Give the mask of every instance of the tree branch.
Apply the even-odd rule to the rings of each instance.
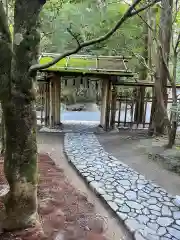
[[[78,39],[78,35],[74,33],[71,29],[71,27],[70,27],[68,28],[67,29],[68,33],[74,38],[77,44],[77,46],[81,46],[80,41]]]
[[[154,1],[136,10],[134,8],[135,12],[134,10],[131,14],[131,16],[137,15],[141,12],[147,9],[148,8],[149,8],[155,4],[156,3],[161,1]]]
[[[58,62],[62,59],[78,52],[83,48],[94,44],[99,43],[106,40],[112,36],[121,26],[125,21],[133,16],[158,2],[160,2],[160,0],[154,0],[150,3],[143,7],[137,10],[133,11],[135,8],[142,0],[135,0],[134,2],[128,9],[122,17],[111,30],[104,35],[94,39],[87,41],[84,42],[80,44],[78,44],[76,48],[68,51],[64,53],[59,55],[58,57],[54,59],[50,62],[45,64],[36,64],[31,66],[29,70],[29,74],[30,74],[35,71],[41,70],[52,66]]]
[[[179,31],[176,43],[174,49],[174,53],[178,53],[178,48],[180,41],[180,33]]]
[[[177,15],[180,9],[180,7],[178,3],[178,0],[176,0],[175,3],[175,8],[174,6],[175,12],[174,17],[172,21],[172,26],[175,22],[177,17]]]
[[[161,45],[159,44],[161,43],[157,43],[158,45],[159,50],[161,59],[162,59],[162,62],[164,66],[165,70],[167,73],[167,78],[168,78],[170,83],[172,87],[176,87],[175,84],[175,83],[172,78],[170,74],[170,72],[167,64],[165,58],[163,51],[163,49]]]

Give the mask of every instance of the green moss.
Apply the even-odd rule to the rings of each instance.
[[[27,182],[29,182],[33,184],[36,184],[37,182],[38,177],[37,168],[37,154],[33,154],[31,157],[30,162],[26,163],[28,164],[23,164],[20,169],[21,178],[22,177],[24,177],[25,178]]]
[[[107,66],[105,68],[103,72],[102,70],[100,71],[96,70],[96,59],[82,58],[78,58],[72,57],[74,58],[70,58],[67,63],[67,61],[66,58],[63,59],[59,61],[59,62],[45,70],[51,71],[66,72],[74,73],[72,72],[79,73],[77,72],[84,74],[88,73],[95,74],[100,74],[119,75],[124,75],[122,76],[130,75],[131,73],[131,71],[125,71],[125,70],[121,72],[115,71],[112,72],[111,70],[108,71]],[[45,56],[40,59],[40,64],[46,64],[52,61],[54,59],[51,57]],[[109,66],[109,69],[113,69],[112,68],[112,62]]]
[[[53,66],[47,69],[50,69],[48,70],[53,69],[60,70],[60,68],[64,68],[68,67],[73,68],[96,68],[96,61],[94,59],[90,59],[70,58],[67,62],[67,59],[65,58],[61,60]],[[53,58],[51,57],[42,57],[40,60],[40,64],[45,64],[53,60]]]

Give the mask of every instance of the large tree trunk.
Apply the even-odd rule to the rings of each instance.
[[[8,20],[3,7],[3,4],[0,0],[0,51],[1,55],[0,60],[0,100],[5,99],[8,95],[9,97],[10,89],[10,79],[11,73],[10,75],[11,69],[12,49],[11,50],[12,46],[11,37],[8,26]],[[4,136],[4,115],[2,110],[1,126],[2,142],[2,146],[1,153],[4,154],[5,147]],[[1,34],[3,34],[3,37],[1,37]]]
[[[168,135],[170,138],[171,134],[171,124],[169,119],[168,116],[166,108],[165,103],[163,100],[163,93],[161,88],[162,88],[161,82],[158,71],[155,75],[155,92],[157,104],[158,108],[156,108],[155,115],[154,117],[159,119],[155,121],[155,122],[159,121],[160,123],[157,127],[157,125],[155,125],[154,130],[155,135],[158,135],[159,133],[159,127],[161,127],[161,121],[163,121],[164,124],[167,128]]]
[[[5,156],[4,169],[5,175],[10,187],[10,190],[5,199],[6,214],[7,216],[4,226],[5,229],[17,229],[26,227],[36,223],[37,215],[37,158],[36,133],[36,117],[34,107],[32,101],[28,99],[19,92],[15,92],[11,97],[8,103],[3,103],[4,116],[5,120],[6,136],[6,143]]]
[[[166,63],[168,65],[169,60],[170,48],[171,43],[172,27],[172,14],[173,4],[173,0],[163,0],[162,2],[162,6],[160,22],[159,38],[163,51]],[[162,86],[163,96],[165,103],[165,107],[167,104],[167,72],[164,67],[164,65],[161,60],[160,63],[160,70],[159,68],[160,74],[160,79]]]
[[[1,154],[3,155],[5,151],[5,130],[4,119],[4,115],[2,111],[1,120],[1,146],[2,144],[1,149]]]
[[[163,52],[165,61],[168,66],[170,50],[170,48],[172,29],[172,14],[173,0],[164,0],[163,2],[162,0],[162,5],[160,21],[159,37],[159,41],[161,45]],[[167,72],[162,61],[162,56],[158,56],[158,59],[159,63],[157,64],[160,80],[161,88],[159,88],[162,92],[162,101],[164,101],[164,105],[166,109],[167,107],[167,102],[168,98],[167,93]],[[163,122],[159,127],[159,120],[157,117],[157,121],[155,122],[156,128],[156,134],[160,134],[158,135],[164,134],[165,128],[165,122]],[[163,118],[163,114],[162,116],[158,116],[162,119]],[[158,96],[159,95],[161,94],[157,92]],[[158,51],[159,53],[160,55],[160,51]]]
[[[4,167],[5,175],[10,187],[10,190],[5,198],[6,218],[4,222],[4,228],[8,230],[24,228],[36,224],[37,218],[37,155],[36,132],[35,92],[32,75],[31,77],[28,72],[31,65],[37,61],[38,49],[40,41],[40,37],[37,30],[38,26],[38,17],[44,1],[40,0],[28,1],[30,0],[15,0],[14,25],[14,39],[13,49],[14,55],[12,61],[10,88],[8,96],[2,100],[2,104],[4,116],[6,132],[6,143]]]
[[[172,87],[172,95],[173,103],[176,104],[177,104],[177,100],[176,83],[176,78],[177,64],[178,54],[175,49],[173,60],[173,78],[171,83]],[[175,141],[177,129],[178,124],[177,123],[177,117],[178,117],[176,112],[172,112],[172,126],[171,133],[169,135],[168,147],[171,148],[172,148],[175,143]]]
[[[136,89],[135,110],[134,117],[134,121],[138,124],[142,123],[143,122],[144,108],[145,89],[144,87],[140,87]],[[142,52],[142,56],[147,64],[148,64],[148,28],[147,24],[143,23],[144,24],[143,29],[143,34],[144,40],[143,38],[144,44]],[[147,73],[147,68],[143,62],[140,66],[139,77],[140,80],[146,80],[148,72]],[[147,19],[145,16],[145,20]],[[146,16],[145,13],[144,15]]]
[[[157,65],[156,64],[157,59],[157,49],[156,42],[153,37],[153,36],[157,34],[157,26],[158,28],[156,21],[157,17],[156,17],[158,10],[157,6],[152,8],[150,8],[147,10],[148,14],[148,24],[153,27],[152,28],[148,28],[148,66],[150,70],[151,68],[153,72],[154,71],[153,66]],[[152,95],[152,101],[150,117],[150,122],[148,131],[148,135],[152,136],[154,133],[154,116],[157,104],[157,102],[155,94],[155,90],[156,89],[152,88],[152,92],[151,97]],[[154,81],[153,75],[152,74],[148,76],[149,81]],[[158,124],[156,121],[156,125]],[[154,31],[151,30],[153,29]]]

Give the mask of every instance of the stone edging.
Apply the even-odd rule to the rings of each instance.
[[[136,172],[132,169],[109,154],[102,147],[94,134],[87,133],[65,133],[64,148],[69,160],[98,195],[100,195],[109,206],[116,214],[120,220],[124,221],[125,225],[133,235],[135,240],[170,240],[168,239],[176,240],[180,239],[180,208],[174,204],[174,197],[169,194],[162,188],[145,179],[145,177]]]

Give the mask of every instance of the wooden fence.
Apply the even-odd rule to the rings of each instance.
[[[141,122],[137,122],[135,119],[136,103],[137,105],[138,99],[131,97],[122,96],[117,98],[116,111],[116,121],[115,121],[118,127],[129,128],[143,128],[145,129],[149,127],[151,116],[151,110],[153,99],[152,97],[146,97],[144,98],[143,109],[143,113],[142,120]],[[168,115],[171,120],[172,116],[171,107],[173,102],[172,98],[168,98],[168,106],[167,104],[168,114]]]

